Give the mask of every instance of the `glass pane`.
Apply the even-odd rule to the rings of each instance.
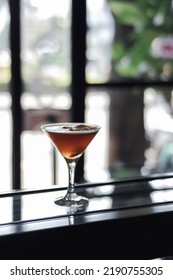
[[[50,144],[43,133],[40,129],[40,125],[46,122],[56,122],[67,121],[69,118],[69,113],[71,106],[71,97],[68,89],[71,81],[70,39],[71,17],[71,0],[60,1],[54,0],[45,1],[39,0],[21,0],[21,41],[22,77],[24,85],[24,91],[21,100],[21,104],[23,111],[23,131],[21,139],[22,143],[22,188],[37,187],[47,187],[53,183],[53,172],[52,151]]]
[[[11,59],[10,51],[9,46],[9,12],[8,1],[4,0],[0,0],[0,129],[1,133],[0,142],[0,168],[1,172],[0,181],[0,191],[6,191],[11,189],[11,144],[12,144],[11,137],[11,96],[9,92],[10,73]]]
[[[88,123],[93,123],[97,124],[101,126],[101,128],[99,132],[95,138],[85,152],[85,163],[84,168],[85,174],[85,179],[92,182],[94,181],[98,182],[103,181],[109,178],[108,161],[109,134],[110,112],[110,98],[109,94],[107,90],[101,91],[97,90],[88,90],[85,101],[86,108],[85,113],[85,118]]]
[[[154,173],[158,173],[173,172],[173,87],[150,87],[145,90],[144,95],[144,115],[145,133],[148,144],[147,148],[145,152],[145,159],[144,166],[141,171],[143,175],[149,175]]]
[[[96,0],[94,6],[92,0],[88,0],[88,23],[89,27],[87,37],[87,61],[86,73],[88,82],[96,82],[132,80],[141,79],[147,81],[155,81],[159,80],[166,81],[172,80],[173,70],[173,42],[172,19],[173,13],[172,4],[172,0],[162,1],[155,0],[151,1],[150,0],[142,1],[137,0],[131,1],[126,0],[122,1],[114,0]]]
[[[114,19],[106,2],[106,0],[97,0],[93,1],[91,0],[87,0],[87,26],[88,26],[86,39],[87,43],[87,47],[86,56],[87,60],[86,69],[86,78],[88,82],[93,83],[100,83],[105,82],[110,79],[112,58],[112,45],[114,37],[115,30],[115,26]]]
[[[173,172],[173,121],[172,117],[173,107],[173,87],[148,87],[144,89],[137,86],[120,89],[113,88],[102,91],[98,89],[88,91],[86,98],[86,120],[98,123],[102,127],[96,139],[97,143],[92,143],[93,148],[87,150],[88,157],[85,165],[86,177],[92,180],[100,181],[101,179],[114,178],[131,178],[161,173]]]

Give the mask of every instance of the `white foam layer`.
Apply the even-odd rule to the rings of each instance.
[[[41,126],[41,129],[44,131],[48,132],[63,133],[82,133],[82,134],[89,133],[97,132],[100,128],[100,126],[94,124],[80,123],[54,123],[52,124],[48,124]]]

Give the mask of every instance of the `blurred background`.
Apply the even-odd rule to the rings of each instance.
[[[0,0],[0,155],[0,191],[9,191],[13,189],[46,188],[57,184],[66,186],[67,182],[67,168],[64,159],[54,149],[50,142],[40,129],[41,124],[51,122],[80,121],[99,124],[101,129],[86,151],[78,166],[77,181],[99,182],[111,179],[132,178],[170,172],[173,171],[173,20],[173,0],[93,0],[51,0],[47,1],[37,0]]]

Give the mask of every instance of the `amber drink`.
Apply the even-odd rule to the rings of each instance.
[[[77,162],[85,150],[96,135],[100,129],[100,126],[92,124],[80,123],[55,123],[51,124],[41,125],[41,129],[48,135],[56,149],[61,153],[65,160],[66,160],[69,172],[69,185],[65,197],[61,197],[55,200],[56,205],[74,207],[80,208],[88,204],[88,199],[85,197],[77,195],[75,191],[74,181],[75,173],[75,169]]]

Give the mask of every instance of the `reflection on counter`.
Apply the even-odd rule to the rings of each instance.
[[[149,205],[173,201],[173,178],[159,178],[153,179],[152,177],[149,181],[144,179],[129,181],[122,181],[93,184],[83,184],[77,186],[77,192],[88,197],[89,199],[89,205],[83,210],[75,211],[75,209],[71,209],[71,212],[67,212],[63,207],[58,207],[54,202],[57,196],[63,195],[66,193],[66,189],[47,189],[40,192],[33,191],[25,192],[17,192],[5,195],[0,194],[0,223],[1,225],[19,221],[32,221],[42,219],[57,217],[66,217],[64,218],[83,213],[88,213],[105,211],[122,209],[130,207]],[[70,220],[66,223],[73,223],[70,217]]]

